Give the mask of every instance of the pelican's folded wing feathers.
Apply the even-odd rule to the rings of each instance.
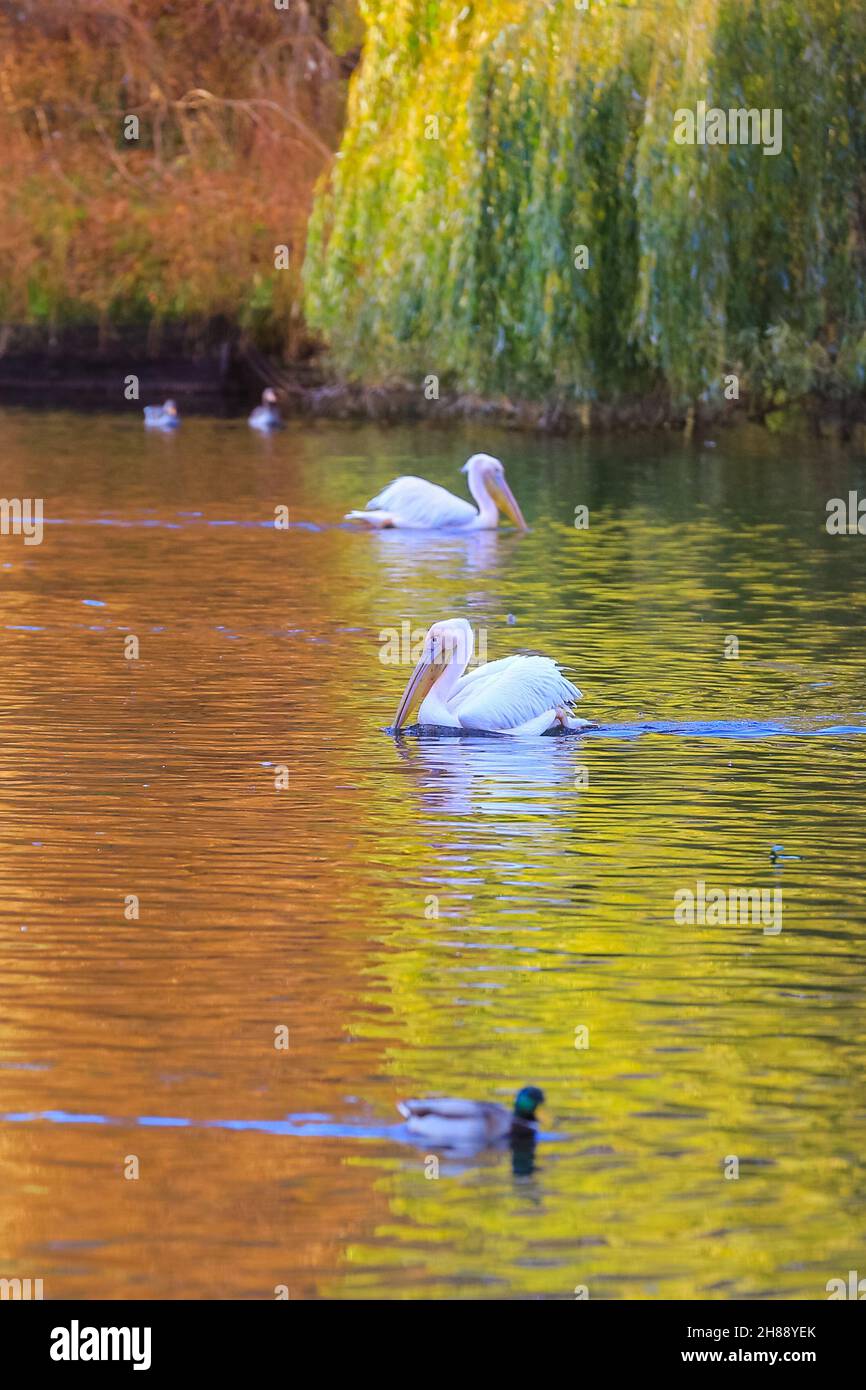
[[[516,728],[559,706],[571,706],[582,694],[563,674],[555,662],[546,656],[516,655],[483,665],[463,676],[457,684],[449,703],[464,728],[495,731]]]
[[[383,510],[399,518],[402,525],[419,529],[466,525],[476,519],[478,514],[475,508],[468,502],[455,496],[444,488],[423,479],[412,476],[403,476],[393,481],[367,504],[367,510]]]

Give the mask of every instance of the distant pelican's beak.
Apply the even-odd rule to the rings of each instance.
[[[490,492],[497,503],[517,528],[526,531],[528,527],[517,502],[506,480],[503,477],[501,481],[490,481],[489,486]]]
[[[393,725],[394,731],[398,731],[415,705],[422,702],[442,671],[442,667],[423,657],[416,666],[404,690]]]

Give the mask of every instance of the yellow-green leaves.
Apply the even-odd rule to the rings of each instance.
[[[516,0],[383,0],[365,7],[369,30],[342,153],[319,196],[308,246],[306,305],[311,324],[325,334],[341,369],[371,381],[432,371],[459,389],[534,397],[607,398],[663,384],[681,401],[722,395],[725,369],[752,371],[754,387],[783,370],[790,394],[819,384],[813,343],[832,340],[851,381],[862,375],[860,345],[866,325],[860,183],[866,146],[866,16],[814,0],[661,0],[651,7],[557,0],[529,6]],[[678,142],[676,116],[684,110],[698,118],[695,143]]]

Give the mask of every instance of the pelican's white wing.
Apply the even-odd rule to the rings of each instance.
[[[393,481],[367,504],[367,510],[388,512],[402,527],[424,529],[466,525],[477,519],[479,513],[470,503],[457,497],[442,487],[413,476],[404,476]]]
[[[448,702],[463,728],[493,732],[509,730],[524,725],[559,706],[571,706],[582,694],[563,674],[555,662],[546,656],[516,655],[486,664],[471,671],[461,678]]]

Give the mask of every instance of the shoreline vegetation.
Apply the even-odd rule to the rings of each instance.
[[[95,339],[105,354],[133,343],[155,360],[180,344],[191,359],[218,334],[252,344],[256,350],[289,361],[305,357],[315,344],[302,311],[300,273],[314,185],[335,154],[344,122],[347,84],[360,56],[361,27],[355,0],[295,0],[284,10],[261,0],[68,0],[50,7],[37,0],[0,0],[0,361],[35,351],[58,357],[65,346],[85,361]]]
[[[771,429],[862,435],[866,412],[866,12],[822,0],[663,0],[654,6],[506,0],[297,0],[283,11],[249,0],[214,7],[206,0],[70,0],[56,16],[33,0],[0,5],[0,171],[7,200],[0,214],[0,400],[122,400],[124,377],[139,374],[144,398],[252,398],[266,381],[277,388],[286,415],[429,421],[475,417],[512,428],[556,432],[764,421]],[[711,143],[713,111],[773,112],[772,142]],[[702,143],[682,139],[693,109]]]
[[[777,435],[812,435],[866,448],[866,400],[860,396],[838,399],[813,393],[778,404],[744,399],[729,402],[709,401],[686,406],[662,395],[572,405],[448,392],[435,401],[426,400],[422,388],[404,383],[367,385],[332,376],[315,361],[286,363],[241,351],[227,339],[217,346],[154,356],[125,352],[122,364],[140,376],[142,404],[174,397],[181,404],[181,412],[245,413],[258,398],[264,382],[274,386],[283,418],[436,426],[459,422],[487,422],[493,428],[555,436],[670,430],[691,434],[757,425]],[[96,356],[86,350],[61,351],[59,346],[0,358],[0,406],[14,404],[130,410],[118,387],[118,358],[112,354]]]

